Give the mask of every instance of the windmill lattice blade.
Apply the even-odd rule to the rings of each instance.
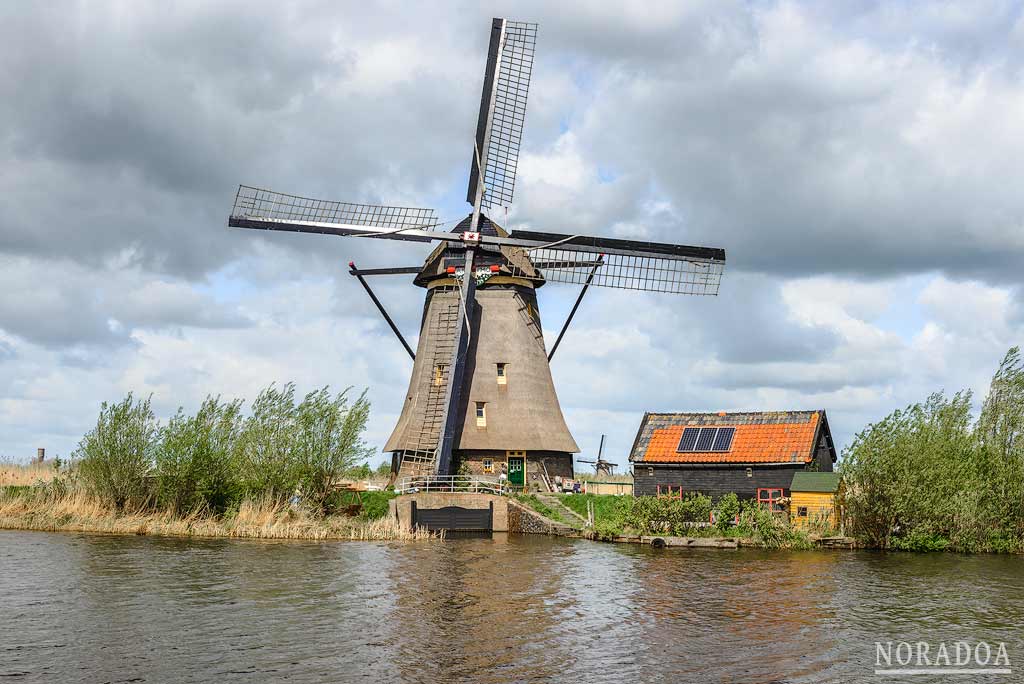
[[[402,239],[398,231],[407,229],[428,230],[438,225],[434,209],[358,204],[301,197],[243,185],[239,187],[229,223],[233,226],[304,232],[344,234],[361,234],[359,227],[385,230],[375,230],[376,235],[387,236],[389,230],[396,233],[394,237]],[[332,224],[329,230],[314,224]]]
[[[495,20],[495,31],[504,23],[503,38],[499,50],[492,44],[486,71],[476,140],[483,163],[485,192],[482,203],[483,208],[506,207],[511,204],[514,191],[518,161],[524,126],[528,93],[534,58],[537,29],[537,24],[502,20]],[[467,199],[471,204],[475,201],[478,166],[474,149]],[[489,106],[493,87],[493,111]]]
[[[655,255],[605,254],[602,265],[597,268],[580,259],[581,253],[571,248],[538,248],[529,252],[530,257],[539,267],[539,275],[528,274],[515,267],[512,275],[523,278],[584,285],[593,272],[591,285],[610,288],[693,295],[717,295],[724,267],[724,260],[691,258],[673,258]]]

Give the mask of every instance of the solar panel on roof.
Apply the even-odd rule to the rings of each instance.
[[[713,444],[713,451],[725,452],[730,450],[735,431],[735,427],[726,427],[722,428],[719,428]]]
[[[702,428],[696,444],[695,451],[701,452],[710,451],[718,428]]]
[[[685,428],[684,430],[678,447],[676,452],[689,452],[694,450],[694,447],[697,441],[699,430],[698,428]]]

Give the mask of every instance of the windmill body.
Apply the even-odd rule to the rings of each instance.
[[[536,290],[544,281],[515,276],[513,262],[530,269],[529,258],[521,249],[481,248],[475,258],[476,281],[475,304],[469,316],[467,353],[458,406],[454,406],[456,431],[453,447],[453,461],[471,472],[497,475],[508,468],[508,457],[525,454],[527,472],[538,469],[549,477],[572,475],[572,454],[579,451],[563,417],[553,383],[542,330]],[[444,397],[449,373],[461,294],[458,279],[464,260],[464,247],[444,242],[429,257],[414,282],[427,290],[413,370],[400,419],[384,449],[394,455],[393,469],[401,476],[431,475],[435,467],[434,451],[440,439]],[[483,215],[479,228],[482,234],[506,237],[507,233]]]
[[[392,454],[393,475],[414,478],[445,477],[462,468],[497,477],[504,473],[510,483],[525,487],[530,480],[548,483],[556,476],[572,477],[572,455],[580,450],[565,424],[548,364],[589,286],[680,294],[716,295],[725,261],[724,249],[528,231],[510,233],[486,217],[485,210],[507,206],[512,201],[537,29],[535,24],[494,19],[466,196],[473,212],[450,230],[428,209],[357,204],[312,199],[244,186],[239,188],[228,225],[242,228],[437,243],[422,266],[360,270],[350,262],[350,273],[358,279],[415,362],[399,420],[384,449]],[[413,283],[426,291],[417,350],[412,350],[366,281],[367,276],[414,274]],[[544,342],[536,290],[551,282],[583,285],[578,297],[550,352]]]

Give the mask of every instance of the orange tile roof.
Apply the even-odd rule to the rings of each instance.
[[[751,413],[739,414],[646,414],[630,460],[669,463],[809,463],[814,457],[815,438],[820,420],[820,411],[804,412]],[[677,452],[678,445],[685,427],[735,427],[735,432],[730,452]]]

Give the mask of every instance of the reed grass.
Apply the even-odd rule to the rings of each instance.
[[[28,486],[51,481],[54,476],[53,462],[22,464],[0,461],[0,487],[11,486]]]
[[[29,496],[0,496],[0,529],[14,529],[167,536],[175,537],[328,540],[387,541],[417,541],[438,538],[425,530],[406,530],[390,517],[371,521],[346,516],[315,517],[269,500],[244,501],[235,515],[215,516],[196,511],[180,514],[171,510],[126,510],[119,513],[96,497],[79,489],[60,495],[39,493]]]

